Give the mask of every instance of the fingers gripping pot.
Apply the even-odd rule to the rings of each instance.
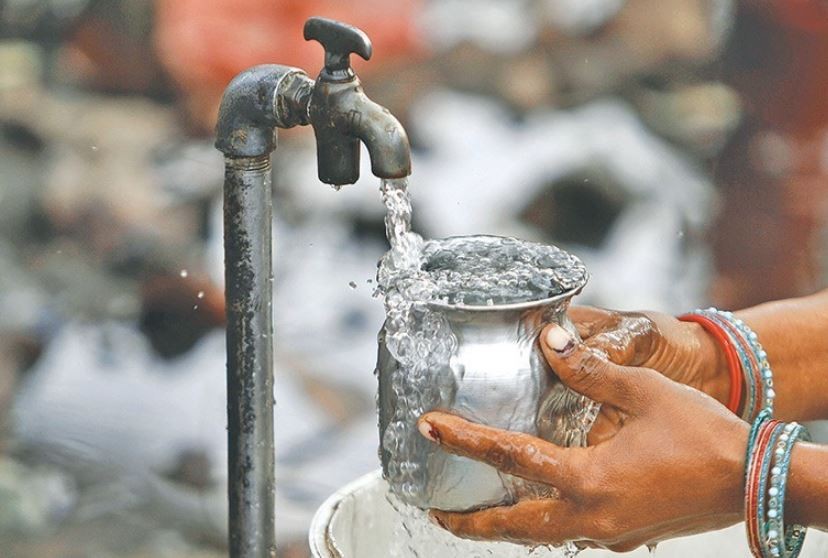
[[[585,274],[582,283],[559,295],[541,300],[512,304],[481,306],[457,304],[428,303],[426,311],[438,315],[453,337],[451,355],[446,363],[421,371],[431,396],[421,398],[419,407],[406,417],[409,422],[428,410],[444,410],[481,424],[531,434],[563,446],[583,445],[588,430],[597,413],[597,405],[563,385],[547,364],[538,345],[538,335],[547,324],[556,323],[578,336],[566,313],[572,297],[581,291],[587,279]],[[549,489],[498,472],[495,468],[464,457],[448,454],[419,435],[415,427],[394,432],[407,378],[394,377],[403,371],[386,344],[387,321],[378,337],[379,346],[377,372],[379,383],[378,408],[383,472],[393,491],[406,503],[425,508],[459,511],[503,504],[528,495],[538,496]]]

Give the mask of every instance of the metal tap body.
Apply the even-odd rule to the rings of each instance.
[[[260,65],[242,72],[228,85],[221,103],[216,131],[216,146],[225,156],[224,209],[225,285],[227,324],[227,368],[229,551],[233,558],[271,558],[276,555],[275,540],[273,378],[272,233],[271,154],[277,145],[277,129],[310,124],[314,128],[318,150],[319,176],[323,182],[338,185],[356,182],[359,175],[359,141],[367,145],[374,174],[381,178],[398,178],[410,175],[410,152],[405,130],[387,110],[365,97],[358,79],[348,65],[349,54],[355,52],[367,59],[371,54],[370,40],[358,29],[330,20],[311,18],[305,25],[305,38],[321,41],[326,50],[326,66],[316,81],[297,68],[275,65]]]
[[[387,109],[370,100],[363,91],[358,79],[354,78],[341,82],[330,79],[318,80],[311,97],[309,108],[309,118],[315,132],[317,148],[319,180],[331,184],[349,184],[355,182],[359,177],[360,141],[366,145],[371,161],[373,175],[385,178],[401,178],[410,174],[410,153],[407,137],[403,128]]]

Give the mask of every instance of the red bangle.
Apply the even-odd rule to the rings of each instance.
[[[734,344],[734,349],[736,343],[741,344],[744,351],[750,361],[754,385],[761,386],[764,381],[761,375],[761,367],[754,352],[737,328],[730,321],[724,320],[720,322],[716,322],[719,326],[729,331]],[[753,400],[753,408],[749,409],[743,409],[742,417],[750,423],[761,408],[762,402],[762,398],[758,396],[752,398]],[[743,383],[748,380],[743,375],[742,378]]]
[[[703,327],[718,343],[724,352],[729,371],[730,381],[730,390],[727,408],[735,414],[738,414],[741,402],[742,394],[743,374],[738,355],[726,332],[716,323],[712,320],[704,316],[697,314],[685,314],[678,318],[680,321],[697,323]]]
[[[754,558],[761,558],[765,555],[761,552],[761,544],[760,539],[761,535],[760,518],[758,514],[759,500],[763,497],[760,493],[764,487],[760,486],[761,478],[762,460],[767,448],[772,442],[773,433],[780,422],[776,420],[769,420],[762,425],[757,433],[752,452],[748,457],[746,472],[745,503],[745,520],[749,547]]]

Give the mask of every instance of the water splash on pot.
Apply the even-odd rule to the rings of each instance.
[[[385,222],[390,249],[380,262],[377,277],[377,293],[383,297],[386,311],[385,346],[398,365],[392,375],[391,384],[396,401],[393,416],[382,434],[382,448],[391,455],[385,475],[392,491],[388,499],[401,517],[394,536],[395,546],[392,556],[462,555],[467,556],[576,556],[577,548],[570,544],[556,551],[545,547],[534,549],[511,544],[508,555],[500,547],[494,555],[486,544],[464,541],[444,532],[436,535],[424,512],[410,505],[427,501],[427,472],[417,456],[427,453],[430,443],[417,432],[416,421],[425,412],[450,399],[453,382],[448,364],[459,344],[440,307],[461,305],[465,307],[505,305],[545,299],[582,286],[586,279],[586,270],[577,258],[555,247],[508,238],[482,236],[427,240],[411,231],[411,203],[406,180],[383,180],[381,191],[387,212]],[[562,434],[568,445],[583,445],[598,408],[585,400],[579,415],[566,423],[568,431]]]

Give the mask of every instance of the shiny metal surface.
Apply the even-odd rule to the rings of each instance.
[[[457,414],[469,420],[500,428],[537,435],[563,445],[571,445],[578,440],[563,435],[576,427],[573,419],[588,401],[561,384],[541,354],[537,339],[542,328],[549,323],[557,323],[578,335],[565,313],[570,301],[584,286],[555,297],[534,302],[497,306],[431,305],[431,309],[444,315],[457,339],[457,350],[449,362],[449,371],[431,371],[436,379],[448,377],[453,384],[445,393],[451,393],[435,408]],[[525,481],[500,475],[494,468],[467,458],[451,455],[433,445],[416,458],[427,470],[426,489],[412,504],[423,507],[451,510],[464,510],[505,503],[526,491],[536,490]],[[378,398],[380,439],[394,414],[396,398],[390,383],[398,364],[387,350],[382,330],[379,336],[378,372],[379,392]],[[383,470],[387,472],[392,455],[383,449],[381,455]]]

